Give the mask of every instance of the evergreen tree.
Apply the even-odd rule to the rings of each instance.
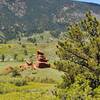
[[[5,55],[3,53],[1,56],[1,57],[3,63],[5,59]]]
[[[24,55],[28,55],[28,52],[25,48],[24,53]]]
[[[55,64],[56,65],[58,70],[62,71],[66,74],[63,77],[63,83],[59,86],[64,89],[64,92],[58,92],[59,96],[62,98],[64,97],[69,100],[90,100],[92,99],[94,95],[92,94],[94,93],[93,91],[100,86],[100,24],[95,17],[91,15],[91,12],[87,12],[89,13],[86,13],[86,18],[80,22],[72,25],[68,28],[68,31],[64,39],[58,42],[58,44],[57,49],[58,47],[57,55],[59,55],[60,59],[60,61],[56,61]]]
[[[14,56],[14,60],[16,60],[18,55],[18,54],[15,53]]]

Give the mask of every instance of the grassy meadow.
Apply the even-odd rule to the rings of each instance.
[[[41,41],[40,37],[42,35],[36,35],[37,41],[39,42],[35,43],[25,42],[24,39],[19,44],[17,40],[12,40],[5,44],[0,44],[0,60],[1,58],[0,67],[0,100],[59,100],[53,95],[53,91],[56,89],[56,85],[62,82],[62,77],[63,73],[56,70],[54,67],[53,63],[55,59],[58,59],[55,52],[56,52],[56,47],[57,43],[55,39],[55,41],[50,40],[50,34],[46,34],[44,38],[43,40],[43,36]],[[35,62],[36,58],[36,51],[38,50],[42,50],[45,54],[45,55],[49,60],[50,65],[51,63],[51,68],[39,69],[35,70],[29,69],[22,71],[20,71],[19,66],[20,65],[25,63],[24,59],[29,59],[33,60],[33,64]],[[16,70],[8,74],[7,72],[5,75],[5,68],[10,66],[12,67]],[[4,61],[2,61],[2,55],[4,55]],[[43,33],[45,34],[47,33]]]
[[[62,82],[62,78],[61,78],[63,74],[63,73],[51,68],[43,69],[33,70],[29,69],[22,72],[18,72],[21,74],[19,75],[13,76],[14,73],[4,74],[3,75],[4,71],[4,68],[2,67],[1,66],[5,66],[9,63],[7,61],[4,65],[4,63],[0,63],[0,96],[0,100],[57,100],[59,99],[55,97],[52,92],[53,91],[56,89],[56,85]],[[9,64],[13,65],[15,64],[16,66],[20,64],[21,62],[17,63],[19,62],[13,63],[15,62],[11,63],[11,61]]]

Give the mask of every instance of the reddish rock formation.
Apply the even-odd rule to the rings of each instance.
[[[50,64],[48,64],[48,61],[43,52],[39,51],[37,51],[37,57],[35,65],[37,68],[49,68],[50,66]]]
[[[27,61],[26,59],[25,64],[23,64],[19,66],[21,69],[21,70],[25,70],[29,68],[33,68],[34,70],[34,65],[31,61]]]
[[[43,52],[39,51],[37,51],[37,55],[35,64],[34,64],[30,61],[28,61],[26,60],[25,64],[20,65],[21,70],[25,70],[29,68],[35,69],[40,68],[49,68],[50,66],[50,64],[48,64],[48,61],[46,57],[45,57]]]

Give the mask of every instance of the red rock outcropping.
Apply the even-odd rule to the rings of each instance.
[[[37,56],[36,63],[34,65],[38,68],[49,68],[50,66],[50,64],[48,64],[48,61],[43,52],[39,51],[37,51]]]
[[[36,62],[34,64],[30,61],[26,61],[25,64],[20,65],[20,68],[23,70],[25,70],[29,68],[35,69],[42,68],[49,68],[50,66],[50,64],[48,64],[48,61],[43,52],[39,51],[37,51],[36,60]]]

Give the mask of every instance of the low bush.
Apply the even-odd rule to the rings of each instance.
[[[14,84],[16,86],[23,86],[28,84],[26,80],[21,78],[15,78],[17,79],[13,79],[10,83]]]
[[[14,69],[11,74],[12,78],[13,77],[21,76],[20,72],[16,69]]]
[[[41,83],[56,83],[55,80],[54,80],[50,78],[49,78],[45,77],[47,78],[41,79]]]

